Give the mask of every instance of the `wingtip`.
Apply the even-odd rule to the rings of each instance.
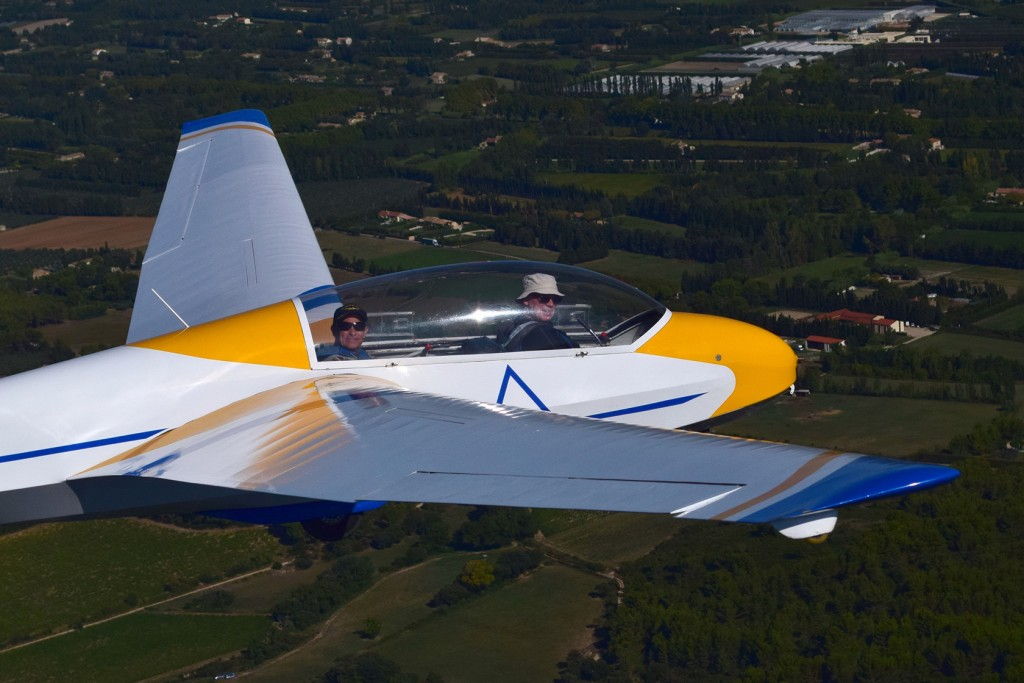
[[[187,135],[208,128],[229,123],[240,122],[256,123],[270,128],[270,123],[263,111],[254,109],[243,109],[224,113],[184,123],[182,127],[182,136]]]
[[[947,466],[917,463],[866,456],[862,456],[795,494],[755,513],[742,521],[765,522],[783,518],[798,517],[806,514],[898,495],[902,495],[927,489],[951,482],[960,475],[960,471]]]

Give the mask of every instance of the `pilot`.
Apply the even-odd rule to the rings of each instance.
[[[523,351],[572,348],[579,346],[551,323],[558,304],[565,296],[559,289],[555,277],[544,273],[534,273],[523,276],[523,291],[516,300],[524,312],[498,333],[498,341],[504,351]]]
[[[370,355],[362,346],[367,333],[367,314],[363,309],[354,304],[345,304],[335,311],[331,329],[334,339],[334,344],[319,345],[316,350],[318,360],[326,361],[370,359]]]

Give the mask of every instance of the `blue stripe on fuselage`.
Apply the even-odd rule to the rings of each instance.
[[[149,431],[66,445],[0,456],[0,463],[20,460],[60,453],[87,449],[102,446],[141,440],[145,439],[164,431],[164,429],[158,429]]]

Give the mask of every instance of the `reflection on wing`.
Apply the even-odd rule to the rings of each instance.
[[[688,518],[751,522],[775,521],[932,486],[956,477],[956,469],[859,455],[725,437],[651,429],[408,392],[372,378],[346,375],[291,383],[221,409],[75,478],[130,476],[319,500],[352,502],[370,500],[480,504],[669,513]]]

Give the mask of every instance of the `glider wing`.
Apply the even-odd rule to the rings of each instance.
[[[127,341],[131,343],[281,301],[320,286],[333,282],[271,127],[262,111],[241,110],[185,124],[162,203],[144,259]]]
[[[380,379],[344,375],[292,383],[245,399],[165,434],[69,480],[72,489],[88,480],[94,491],[102,478],[135,477],[308,500],[432,502],[669,513],[683,518],[775,523],[782,528],[793,525],[788,520],[826,512],[840,506],[926,488],[955,478],[956,469],[782,444],[639,427],[415,393],[384,384]]]

